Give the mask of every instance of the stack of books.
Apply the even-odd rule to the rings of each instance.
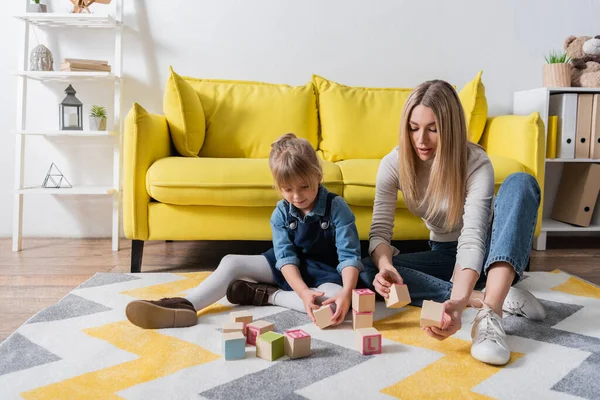
[[[98,60],[76,59],[66,58],[62,64],[61,62],[61,71],[71,71],[90,72],[94,71],[111,72],[111,67],[107,61]]]
[[[547,148],[547,158],[574,159],[600,159],[600,94],[564,93],[551,95],[550,99]]]

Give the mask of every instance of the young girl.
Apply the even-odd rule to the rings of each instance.
[[[272,146],[269,158],[269,163],[277,189],[281,192],[283,199],[279,201],[271,217],[273,248],[262,255],[229,255],[224,257],[215,271],[204,281],[184,298],[167,298],[156,301],[139,300],[129,303],[126,309],[127,319],[139,327],[153,329],[190,326],[196,324],[198,311],[216,302],[225,295],[231,303],[245,305],[276,305],[307,313],[314,323],[313,311],[321,305],[334,304],[336,310],[331,320],[337,325],[343,321],[350,307],[352,289],[356,288],[359,272],[363,269],[360,259],[360,243],[353,213],[342,198],[330,192],[320,184],[323,176],[317,154],[308,141],[289,133],[279,138]],[[244,279],[252,280],[260,283],[254,283]]]
[[[441,341],[460,330],[462,312],[467,305],[481,308],[473,322],[471,355],[475,358],[486,363],[502,365],[509,361],[510,352],[501,323],[502,311],[535,319],[545,319],[544,308],[530,292],[510,287],[520,279],[528,262],[540,200],[540,189],[535,179],[527,173],[512,174],[503,182],[494,203],[494,174],[492,166],[483,148],[467,141],[464,112],[456,92],[447,82],[436,80],[420,84],[410,95],[402,113],[399,146],[383,158],[378,170],[373,218],[370,233],[369,258],[364,259],[365,273],[360,276],[383,296],[387,298],[391,283],[406,283],[414,304],[420,306],[425,298],[445,303],[446,316],[443,328],[426,328],[425,333]],[[430,232],[430,251],[403,255],[390,244],[394,222],[397,193],[401,190],[408,210],[424,220]],[[485,287],[485,292],[474,290],[476,283],[478,288]]]

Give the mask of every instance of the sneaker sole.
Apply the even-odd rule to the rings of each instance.
[[[127,318],[132,324],[145,329],[154,329],[173,328],[194,326],[197,322],[197,314],[190,310],[168,308],[138,300],[128,304],[126,308],[126,314]]]

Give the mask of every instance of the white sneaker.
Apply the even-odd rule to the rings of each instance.
[[[545,319],[546,315],[544,307],[534,295],[528,291],[514,287],[511,287],[502,306],[503,312],[512,315],[522,316],[532,320],[541,320]]]
[[[485,363],[497,365],[504,365],[510,360],[510,350],[506,341],[506,334],[500,323],[501,319],[491,308],[484,304],[483,308],[478,312],[473,322],[471,334],[473,340],[471,350],[471,355],[476,359]]]

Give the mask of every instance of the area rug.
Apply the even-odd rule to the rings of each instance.
[[[143,330],[130,324],[123,315],[126,304],[133,299],[153,299],[184,294],[207,277],[209,273],[187,273],[97,274],[53,306],[38,313],[0,345],[0,399],[9,399],[360,399],[400,398],[405,399],[534,399],[599,399],[600,392],[600,287],[560,271],[529,273],[519,286],[531,291],[542,300],[548,315],[545,321],[537,323],[516,317],[508,317],[503,320],[512,354],[510,363],[503,367],[491,367],[470,357],[470,327],[475,311],[469,308],[464,314],[463,328],[453,337],[441,343],[428,337],[419,329],[419,308],[388,309],[378,301],[374,318],[376,328],[383,334],[383,353],[364,357],[355,347],[355,334],[349,321],[333,329],[320,330],[303,314],[277,307],[233,307],[224,300],[201,313],[197,326],[177,329]],[[312,357],[294,360],[284,357],[272,362],[257,358],[254,347],[247,346],[245,360],[227,361],[222,357],[220,329],[232,310],[249,310],[255,318],[273,322],[277,332],[299,327],[312,335]]]

